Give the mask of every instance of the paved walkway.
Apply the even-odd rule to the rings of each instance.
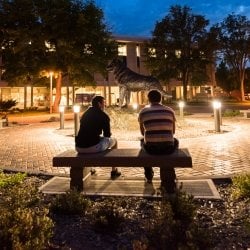
[[[228,177],[243,172],[250,172],[250,139],[249,135],[250,123],[250,119],[238,118],[223,118],[222,133],[214,133],[214,121],[210,114],[197,114],[185,118],[184,121],[178,121],[177,126],[177,136],[180,141],[180,147],[185,147],[189,149],[193,159],[193,169],[176,169],[178,178]],[[56,168],[52,167],[52,157],[57,154],[65,150],[74,148],[74,125],[73,120],[65,121],[65,129],[59,130],[59,121],[55,122],[44,122],[44,116],[41,117],[23,118],[12,118],[19,124],[0,129],[0,143],[1,147],[0,154],[0,168],[8,170],[21,171],[32,173],[40,173],[54,175],[68,175],[69,171],[68,168]],[[119,147],[139,147],[139,142],[135,140],[124,139],[124,135],[131,131],[126,131],[120,135],[116,134],[119,140]],[[143,176],[143,168],[122,168],[122,172],[124,176]],[[97,168],[97,175],[109,175],[111,168]],[[155,167],[155,177],[159,178],[159,169]]]

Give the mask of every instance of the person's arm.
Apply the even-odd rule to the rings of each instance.
[[[173,113],[173,134],[175,134],[176,126],[176,120],[175,113]]]
[[[103,136],[106,137],[111,137],[111,131],[110,124],[110,120],[108,116],[106,116],[103,120]]]
[[[144,128],[143,123],[140,123],[140,129],[141,135],[145,136],[144,135]]]
[[[138,120],[140,128],[141,135],[144,136],[144,130],[143,121],[142,123],[140,115],[139,113]]]

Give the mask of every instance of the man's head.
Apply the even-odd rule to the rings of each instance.
[[[161,93],[157,90],[151,90],[148,94],[148,99],[150,103],[160,103],[161,101],[161,97],[162,99]]]
[[[92,106],[98,108],[104,109],[105,102],[104,104],[104,102],[105,98],[101,96],[95,96],[92,100]]]

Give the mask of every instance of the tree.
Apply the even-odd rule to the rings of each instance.
[[[246,16],[231,14],[225,18],[223,22],[221,22],[219,26],[221,30],[219,36],[221,44],[221,50],[223,54],[225,62],[227,63],[230,69],[233,73],[236,79],[238,84],[238,88],[241,92],[241,98],[243,101],[245,100],[244,91],[245,86],[244,85],[245,76],[247,64],[250,58],[250,22]]]
[[[3,53],[5,71],[3,77],[9,81],[14,81],[26,79],[32,79],[34,81],[43,78],[45,74],[49,75],[50,72],[54,72],[58,76],[56,80],[56,96],[53,111],[57,111],[61,96],[61,91],[62,79],[66,77],[72,84],[76,85],[95,84],[94,79],[94,72],[106,73],[105,68],[109,61],[116,53],[116,46],[104,22],[102,10],[96,7],[92,0],[84,2],[75,0],[59,0],[55,1],[45,0],[15,0],[11,1],[5,0],[0,0],[0,19],[5,18],[0,23],[3,36],[2,41],[5,45]]]
[[[217,68],[216,73],[216,80],[219,87],[220,87],[227,92],[229,92],[235,89],[235,80],[232,73],[229,69],[224,61],[221,61]]]
[[[207,33],[206,29],[205,29],[209,22],[203,16],[192,14],[190,8],[186,6],[182,7],[178,5],[170,7],[169,14],[159,22],[157,22],[153,33],[153,37],[149,43],[146,46],[148,50],[147,64],[152,73],[162,80],[167,81],[171,78],[176,78],[182,80],[183,90],[183,98],[187,101],[187,86],[193,73],[193,78],[194,82],[200,77],[204,78],[208,77],[203,73],[207,72],[204,69],[209,62],[206,54],[200,48],[202,42],[203,44]]]

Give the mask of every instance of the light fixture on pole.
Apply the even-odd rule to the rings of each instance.
[[[184,118],[184,111],[183,110],[185,105],[184,101],[180,101],[179,103],[180,115],[180,119],[183,120]]]
[[[61,105],[59,106],[60,118],[60,129],[64,129],[64,112],[65,106]]]
[[[50,82],[50,115],[52,113],[53,99],[53,84],[52,86],[53,80],[53,72],[49,72]]]
[[[220,112],[221,106],[221,102],[217,101],[214,101],[213,104],[214,112],[215,128],[215,132],[220,132],[221,118],[221,110]]]
[[[75,105],[73,106],[74,114],[74,135],[77,136],[79,129],[79,125],[80,121],[79,117],[80,107],[79,105]]]

